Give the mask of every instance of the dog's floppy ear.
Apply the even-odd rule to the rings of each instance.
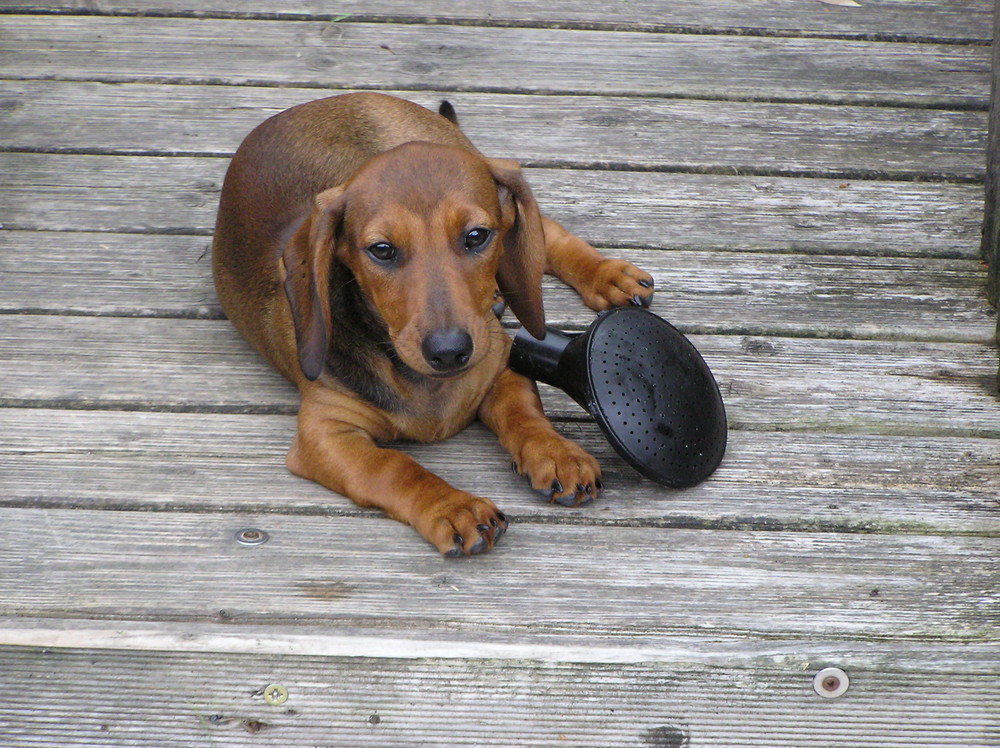
[[[503,252],[497,272],[497,282],[504,299],[527,331],[540,340],[545,334],[545,324],[542,300],[541,280],[545,266],[545,240],[539,208],[517,162],[503,159],[486,159],[497,185],[504,222]]]
[[[322,192],[315,197],[313,209],[285,246],[282,258],[284,273],[284,289],[292,311],[299,361],[303,374],[311,381],[319,377],[325,363],[330,327],[329,280],[335,234],[343,215],[345,201],[343,185]]]

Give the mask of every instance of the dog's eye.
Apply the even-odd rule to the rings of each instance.
[[[492,230],[480,227],[470,230],[465,237],[464,244],[466,251],[474,251],[483,247],[488,241],[492,235]]]
[[[378,242],[367,247],[365,250],[372,258],[381,263],[393,263],[397,258],[397,249],[387,242]]]

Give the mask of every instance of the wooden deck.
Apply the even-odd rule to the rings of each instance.
[[[860,0],[862,7],[836,7],[811,0],[595,1],[338,0],[0,0],[0,746],[521,746],[784,747],[1000,746],[1000,422],[994,312],[987,303],[980,251],[993,7],[988,0]],[[580,408],[552,389],[544,393],[551,416],[602,460],[608,490],[594,506],[574,510],[542,503],[512,474],[494,437],[477,425],[444,444],[405,448],[449,481],[492,498],[513,518],[510,533],[490,555],[444,560],[409,529],[286,473],[282,461],[294,428],[295,392],[248,349],[221,314],[211,285],[208,250],[221,179],[234,148],[258,121],[292,104],[355,88],[391,91],[432,107],[446,95],[482,151],[521,160],[546,211],[603,249],[654,272],[659,290],[653,309],[689,333],[718,376],[731,420],[730,452],[713,478],[689,491],[666,490],[639,478],[616,456]],[[579,330],[592,318],[570,291],[549,282],[548,321]],[[845,669],[852,685],[840,699],[821,699],[811,681],[825,666]],[[234,534],[250,526],[270,533],[265,545],[239,546]],[[285,704],[264,701],[269,684],[287,689]]]

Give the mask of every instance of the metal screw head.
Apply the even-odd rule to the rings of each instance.
[[[828,667],[819,671],[815,676],[813,680],[813,687],[816,693],[825,698],[836,698],[844,694],[848,689],[850,684],[848,676],[842,669],[834,667]]]
[[[271,684],[264,689],[263,696],[266,703],[273,706],[278,706],[286,702],[288,698],[288,692],[286,688],[281,685],[275,684]]]
[[[235,534],[235,538],[238,543],[242,545],[259,545],[265,543],[269,538],[269,534],[262,530],[255,528],[245,528],[240,530]]]

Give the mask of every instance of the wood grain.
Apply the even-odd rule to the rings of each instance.
[[[825,39],[642,33],[629,33],[627,46],[616,32],[545,29],[314,22],[70,16],[10,16],[4,19],[7,78],[285,85],[308,85],[332,89],[346,84],[395,89],[478,90],[509,93],[544,92],[723,99],[986,108],[990,57],[988,47],[965,44],[883,44]],[[206,50],[211,48],[211,66],[204,64]]]
[[[994,43],[992,49],[991,104],[988,133],[987,171],[985,181],[984,216],[982,238],[982,253],[989,265],[988,297],[995,306],[1000,298],[1000,6],[998,6],[994,22]]]
[[[654,275],[659,291],[653,309],[684,331],[695,333],[814,336],[987,343],[993,340],[994,317],[984,298],[984,270],[977,260],[855,257],[728,252],[656,251],[612,248],[603,251],[606,256],[627,259]],[[210,275],[209,238],[202,236],[177,236],[101,233],[0,231],[0,279],[6,290],[0,298],[0,312],[16,313],[222,318]],[[543,284],[548,322],[558,327],[579,326],[589,318],[576,294],[552,277]]]
[[[447,92],[391,92],[435,110],[444,97],[458,109],[463,129],[485,154],[514,156],[525,163],[540,165],[573,165],[738,174],[775,174],[853,178],[858,176],[979,181],[983,177],[987,114],[983,112],[904,108],[825,107],[794,104],[589,96],[553,96]],[[0,125],[5,131],[4,149],[19,150],[149,155],[232,155],[244,135],[267,117],[293,105],[325,96],[317,89],[97,83],[56,81],[0,81]]]
[[[699,33],[726,30],[750,35],[775,33],[873,39],[959,40],[986,43],[991,38],[990,3],[983,0],[950,0],[947,4],[930,0],[868,0],[855,9],[816,5],[791,0],[719,0],[678,3],[667,0],[645,0],[641,3],[609,3],[596,0],[554,0],[541,4],[519,0],[493,0],[487,14],[476,0],[427,0],[403,6],[393,0],[340,0],[334,8],[322,0],[210,0],[205,2],[150,0],[103,0],[98,4],[81,0],[50,0],[46,1],[2,0],[0,12],[64,12],[210,16],[341,19],[340,23],[371,19],[390,19],[413,23],[466,23],[486,26],[497,25],[594,28],[619,31],[640,30],[684,30]]]
[[[995,349],[993,345],[712,336],[691,336],[716,375],[727,407],[730,423],[734,428],[811,430],[995,437],[1000,434],[1000,411],[995,404]],[[0,403],[15,405],[192,410],[203,409],[256,412],[295,412],[298,394],[250,349],[227,321],[12,315],[0,317],[0,363],[4,370]],[[554,417],[581,418],[584,412],[560,392],[545,387],[546,406]]]
[[[996,640],[995,560],[1000,539],[986,537],[784,532],[720,532],[648,527],[586,526],[516,522],[492,553],[458,562],[438,556],[409,528],[388,518],[221,515],[5,508],[1,559],[4,570],[0,615],[45,617],[275,624],[343,622],[411,636],[423,628],[527,633],[552,628],[604,633],[611,638],[699,630],[709,634],[916,639],[950,642]],[[234,533],[245,526],[262,528],[272,536],[264,546],[243,547],[235,543]]]
[[[9,695],[0,706],[0,737],[9,748],[36,748],[41,745],[106,747],[111,745],[246,746],[336,745],[369,746],[481,745],[485,735],[508,746],[674,746],[702,744],[726,748],[802,746],[804,740],[830,747],[883,748],[887,745],[992,746],[1000,739],[994,711],[995,675],[897,671],[862,664],[850,670],[852,685],[847,697],[827,703],[811,691],[810,680],[824,654],[814,642],[798,642],[784,659],[765,666],[734,653],[729,661],[716,668],[682,663],[598,665],[481,660],[435,661],[266,655],[20,649],[0,648],[0,684]],[[286,686],[290,699],[281,707],[267,706],[258,692],[272,682]]]
[[[398,745],[763,746],[1000,746],[997,556],[1000,535],[1000,413],[979,251],[992,6],[985,0],[865,0],[853,9],[806,0],[672,2],[372,1],[177,0],[0,0],[4,77],[0,84],[0,313],[0,744],[5,748]],[[541,502],[511,472],[496,439],[478,424],[443,444],[401,446],[452,483],[498,500],[514,521],[494,553],[456,562],[442,559],[411,530],[286,472],[282,459],[294,429],[295,393],[239,339],[214,302],[206,254],[225,162],[243,135],[265,116],[296,102],[358,87],[400,92],[431,107],[447,95],[475,141],[492,155],[520,157],[547,212],[612,253],[651,268],[661,289],[654,309],[689,331],[721,382],[732,426],[726,461],[708,482],[676,492],[643,481],[616,456],[582,409],[549,387],[542,393],[559,429],[601,458],[607,490],[594,505],[572,511]],[[549,320],[578,331],[592,318],[568,290],[547,283]],[[821,700],[810,688],[814,672],[827,664],[846,668],[853,684],[843,699]],[[253,525],[272,534],[264,546],[238,546],[234,532]],[[265,706],[260,689],[275,681],[290,689],[285,707]]]
[[[605,490],[599,503],[576,511],[543,502],[509,471],[508,456],[486,429],[477,423],[443,444],[396,444],[453,485],[495,500],[508,515],[524,521],[584,524],[629,523],[707,529],[782,529],[890,533],[1000,533],[1000,444],[994,439],[752,431],[731,431],[724,463],[707,483],[678,492],[642,479],[618,457],[594,424],[558,423],[556,427],[596,456],[602,465]],[[317,485],[289,475],[283,461],[295,429],[294,416],[124,412],[2,408],[0,412],[0,504],[7,506],[91,507],[135,510],[374,515]]]
[[[710,249],[812,253],[979,258],[984,187],[964,184],[759,177],[557,169],[526,169],[526,174],[545,212],[585,238],[600,245],[696,250]],[[219,192],[228,161],[222,158],[109,156],[0,153],[0,200],[6,207],[2,225],[7,229],[141,233],[210,233],[214,224]]]

